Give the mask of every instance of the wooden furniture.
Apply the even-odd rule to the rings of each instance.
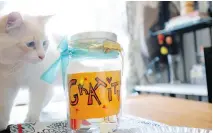
[[[155,95],[138,95],[140,96],[128,97],[127,99],[124,103],[124,113],[144,118],[149,119],[167,124],[173,126],[182,126],[198,128],[204,128],[208,129],[212,128],[212,104],[208,103],[201,102],[197,102],[188,100],[181,99]]]

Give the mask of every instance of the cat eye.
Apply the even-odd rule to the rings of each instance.
[[[26,44],[27,46],[28,47],[35,48],[35,42],[33,41],[31,42],[30,42]]]
[[[44,41],[43,43],[43,47],[44,46],[48,44],[48,41]]]

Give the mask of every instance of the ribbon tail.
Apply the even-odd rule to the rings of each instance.
[[[58,49],[59,49],[63,51],[69,50],[68,49],[68,45],[69,45],[67,40],[64,36],[64,40],[63,38],[58,47]]]
[[[44,72],[40,78],[40,79],[45,81],[50,84],[54,83],[52,82],[55,81],[57,74],[58,71],[60,66],[61,58],[58,58],[48,69]]]

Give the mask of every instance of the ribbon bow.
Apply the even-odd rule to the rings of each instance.
[[[90,51],[87,49],[73,48],[69,48],[68,43],[66,39],[63,39],[59,45],[59,47],[58,47],[60,50],[61,51],[60,56],[46,71],[42,74],[41,79],[45,81],[50,84],[52,84],[56,78],[57,77],[57,73],[61,65],[63,83],[63,87],[65,88],[65,78],[67,67],[69,63],[69,60],[77,59],[94,58],[103,59],[116,58],[119,56],[119,52],[117,51],[111,51],[107,53],[105,53],[102,51],[98,50],[94,51]]]

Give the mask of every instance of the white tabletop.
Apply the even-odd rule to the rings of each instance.
[[[208,96],[207,90],[207,86],[203,85],[199,85],[185,84],[151,84],[153,85],[148,85],[136,86],[135,89],[137,91],[143,92],[158,93],[177,94],[186,95],[206,96]]]

